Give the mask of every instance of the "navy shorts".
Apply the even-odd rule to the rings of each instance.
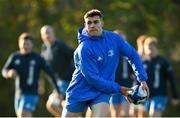
[[[37,95],[23,94],[24,95],[16,96],[15,99],[15,110],[16,112],[20,110],[23,111],[27,111],[31,112],[35,111],[37,104],[39,100],[39,96]]]

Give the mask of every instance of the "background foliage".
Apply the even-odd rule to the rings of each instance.
[[[83,16],[86,11],[95,8],[101,10],[104,14],[105,25],[105,29],[112,30],[118,28],[124,30],[130,43],[135,46],[136,40],[137,37],[142,34],[146,34],[153,35],[157,37],[160,43],[159,44],[161,54],[168,57],[172,62],[175,68],[177,79],[177,86],[180,81],[180,73],[177,72],[180,70],[180,32],[180,4],[179,0],[111,0],[0,0],[0,48],[1,46],[0,55],[0,69],[1,69],[7,58],[10,53],[18,49],[17,44],[17,39],[20,33],[25,31],[29,32],[33,34],[36,40],[36,49],[39,53],[41,45],[40,35],[39,31],[42,25],[48,24],[53,26],[55,28],[57,36],[68,44],[74,48],[76,48],[77,44],[77,35],[76,31],[79,26],[83,26]],[[1,95],[0,100],[0,109],[5,109],[0,111],[0,116],[15,116],[14,111],[13,105],[14,89],[14,81],[6,80],[0,76],[0,91]],[[41,101],[38,106],[37,110],[34,115],[37,116],[52,116],[45,110],[45,102],[49,93],[50,93],[49,85],[45,84],[45,93],[41,95]],[[178,109],[180,106],[173,107],[169,104],[164,116],[180,116]],[[178,87],[178,91],[180,94],[180,87]]]

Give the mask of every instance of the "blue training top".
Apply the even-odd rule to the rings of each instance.
[[[120,55],[128,57],[129,60],[137,77],[138,81],[148,80],[147,79],[147,75],[144,69],[141,61],[139,56],[134,48],[127,43],[122,37],[115,33],[108,31],[104,30],[102,35],[98,37],[90,37],[87,33],[85,29],[81,28],[78,33],[79,45],[75,51],[74,56],[75,70],[73,74],[72,80],[67,90],[67,105],[70,102],[86,101],[94,98],[102,93],[110,94],[113,93],[119,93],[121,88],[119,84],[114,81],[115,79],[115,74],[116,70],[119,60]]]

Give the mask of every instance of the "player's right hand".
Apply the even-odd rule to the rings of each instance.
[[[15,78],[17,75],[17,73],[15,69],[10,69],[7,74],[8,78]]]
[[[133,90],[132,88],[129,88],[122,86],[121,87],[120,93],[125,96],[128,96],[129,92]]]

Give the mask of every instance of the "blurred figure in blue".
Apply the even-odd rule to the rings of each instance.
[[[63,100],[57,99],[59,98],[55,90],[51,95],[50,95],[46,105],[47,110],[53,115],[56,116],[61,116],[62,109],[63,103],[65,98],[66,90],[72,77],[73,69],[74,71],[73,60],[73,52],[74,50],[68,46],[63,42],[59,40],[58,39],[55,35],[55,32],[53,28],[49,25],[46,25],[42,27],[40,32],[41,34],[41,38],[43,42],[41,54],[44,59],[48,62],[55,72],[57,76],[59,76],[58,84],[59,88],[61,91],[61,95],[62,95],[64,99]]]

